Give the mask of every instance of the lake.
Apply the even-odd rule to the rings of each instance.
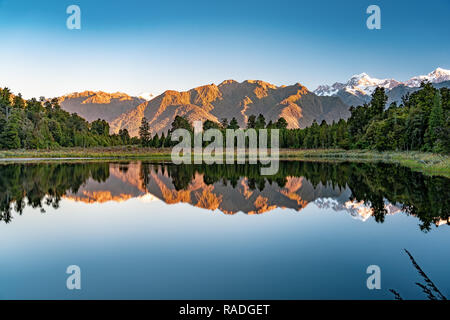
[[[0,299],[394,299],[389,289],[395,289],[404,299],[425,299],[426,295],[415,282],[425,283],[404,250],[408,250],[423,270],[447,298],[450,293],[450,249],[449,234],[450,179],[426,176],[397,165],[378,163],[339,163],[283,161],[276,176],[262,177],[258,165],[181,165],[140,161],[82,162],[42,162],[4,163],[0,165],[0,271]],[[68,290],[66,268],[75,264],[81,269],[81,290]],[[369,275],[366,271],[372,264],[380,267],[381,288],[369,290],[366,283]]]

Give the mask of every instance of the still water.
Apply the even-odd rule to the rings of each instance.
[[[450,249],[449,234],[450,179],[438,177],[428,177],[399,166],[383,164],[343,163],[282,162],[277,176],[261,177],[257,165],[183,165],[129,161],[125,162],[44,162],[0,165],[0,299],[394,299],[389,289],[395,289],[405,299],[427,299],[416,282],[424,283],[404,249],[408,250],[422,269],[447,298],[450,294]],[[68,290],[66,286],[66,267],[77,264],[81,270],[81,290]],[[381,289],[368,290],[366,268],[375,264],[381,269]]]

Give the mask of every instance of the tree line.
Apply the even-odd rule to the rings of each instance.
[[[441,220],[448,220],[450,213],[447,209],[450,205],[450,180],[443,177],[429,177],[405,167],[389,164],[357,163],[353,162],[335,163],[285,161],[280,163],[279,171],[274,176],[260,176],[259,164],[187,165],[180,165],[145,162],[141,163],[139,175],[144,190],[148,188],[151,174],[159,172],[169,177],[176,190],[188,190],[197,175],[201,174],[206,185],[218,184],[238,189],[241,178],[245,177],[250,190],[264,191],[269,185],[275,184],[280,188],[285,187],[288,177],[304,177],[316,188],[323,186],[338,188],[342,191],[349,188],[351,192],[349,200],[358,202],[362,201],[373,210],[374,219],[379,222],[383,222],[387,212],[385,204],[388,202],[400,207],[402,211],[417,217],[421,220],[420,228],[424,231],[430,230],[433,224]],[[46,207],[58,208],[61,200],[65,195],[76,194],[89,179],[103,184],[110,176],[110,162],[90,162],[88,163],[58,163],[6,164],[0,165],[0,221],[10,222],[14,211],[21,214],[27,205],[44,212]],[[130,164],[121,162],[120,170],[126,171]]]
[[[49,100],[42,98],[38,100],[34,98],[25,101],[20,94],[14,96],[8,88],[0,89],[0,149],[37,149],[67,147],[88,147],[122,145],[123,144],[138,143],[138,138],[132,139],[126,129],[120,131],[119,134],[109,135],[110,128],[108,122],[99,119],[90,123],[75,113],[71,114],[61,108],[56,98]]]
[[[249,116],[246,128],[241,129],[280,129],[280,138],[279,147],[284,148],[302,148],[307,149],[330,148],[355,149],[371,149],[381,151],[411,150],[441,153],[450,153],[450,147],[450,112],[450,90],[447,88],[435,89],[430,82],[422,82],[420,89],[413,93],[402,96],[402,104],[392,103],[386,108],[388,98],[383,87],[377,87],[373,93],[370,103],[350,108],[351,115],[348,120],[340,120],[329,124],[324,120],[319,124],[314,120],[311,126],[303,129],[287,129],[288,122],[281,117],[275,123],[271,121],[267,123],[265,118],[262,114]],[[142,120],[139,132],[140,142],[142,146],[159,148],[164,147],[170,147],[178,143],[171,141],[171,132],[180,128],[186,129],[193,133],[193,129],[189,121],[177,115],[170,130],[166,133],[151,135],[149,125],[145,116]],[[236,118],[232,118],[230,122],[225,118],[219,123],[207,120],[203,124],[203,130],[212,128],[221,130],[230,129],[240,129]]]
[[[411,150],[442,153],[450,153],[450,90],[446,88],[436,89],[428,82],[422,82],[420,89],[412,94],[405,95],[399,105],[392,103],[386,108],[388,98],[383,87],[375,88],[370,103],[350,108],[351,115],[348,120],[333,121],[330,125],[325,120],[319,124],[314,120],[311,126],[303,129],[287,129],[288,122],[282,117],[275,122],[267,122],[263,114],[249,115],[245,129],[280,129],[279,147],[284,148],[299,148],[310,149],[325,148],[389,150]],[[182,127],[193,133],[192,123],[177,115],[166,133],[152,135],[147,119],[143,117],[139,130],[139,137],[131,137],[126,129],[121,129],[118,134],[110,134],[109,124],[104,120],[99,119],[90,123],[75,113],[71,114],[61,108],[56,98],[49,100],[43,98],[24,100],[20,94],[13,96],[8,88],[2,88],[0,92],[0,149],[37,149],[67,147],[88,147],[139,144],[144,147],[162,148],[175,146],[178,142],[171,140],[171,132]],[[229,120],[225,118],[219,123],[207,120],[203,124],[203,129],[240,129],[236,117]]]
[[[170,147],[176,145],[179,141],[172,141],[172,133],[178,129],[185,129],[190,132],[193,140],[194,129],[191,123],[183,117],[177,115],[171,125],[170,129],[165,135],[164,131],[161,136],[157,133],[152,136],[148,121],[144,116],[139,127],[139,134],[140,144],[145,147],[151,147],[155,148]],[[284,118],[280,118],[273,124],[271,120],[267,125],[264,117],[261,113],[258,117],[254,115],[249,116],[246,129],[254,129],[258,130],[263,129],[278,129],[287,130],[287,122]],[[202,125],[202,130],[215,129],[221,130],[224,134],[226,129],[230,129],[235,130],[240,129],[237,119],[233,117],[230,122],[225,118],[219,123],[207,119]],[[204,146],[208,144],[208,142],[204,142]]]

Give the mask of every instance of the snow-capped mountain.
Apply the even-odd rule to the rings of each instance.
[[[426,80],[435,84],[444,82],[450,80],[450,71],[442,68],[438,68],[426,75],[415,76],[408,80],[403,82],[398,81],[394,79],[379,79],[370,77],[368,74],[364,73],[353,75],[347,82],[343,83],[336,82],[332,85],[320,85],[317,89],[313,91],[316,95],[323,96],[339,96],[346,105],[356,105],[365,103],[370,101],[370,97],[374,91],[376,87],[383,87],[387,90],[388,97],[391,90],[398,87],[415,88],[419,87],[422,81]],[[390,102],[396,101],[396,99],[390,99]]]
[[[141,93],[137,96],[140,98],[144,99],[148,101],[152,99],[155,96],[151,93],[147,92],[142,92],[144,93]]]
[[[450,70],[448,70],[441,68],[437,68],[437,69],[430,73],[426,75],[417,76],[410,79],[404,83],[406,86],[413,87],[419,87],[422,81],[427,80],[432,83],[439,83],[450,80]]]
[[[337,94],[341,90],[357,95],[357,94],[370,95],[372,94],[376,87],[380,86],[386,89],[391,89],[395,87],[401,83],[393,79],[379,79],[370,77],[369,75],[365,73],[354,75],[345,83],[339,83],[337,82],[331,86],[325,85],[320,86],[313,92],[320,96],[332,96]]]

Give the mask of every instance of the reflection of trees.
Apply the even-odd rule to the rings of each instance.
[[[11,211],[13,210],[21,214],[26,205],[44,210],[44,205],[58,208],[62,196],[69,192],[77,192],[81,185],[85,183],[89,177],[99,182],[104,182],[109,176],[109,164],[102,163],[68,164],[44,163],[39,164],[9,164],[0,166],[0,219],[8,223],[11,221]]]
[[[441,219],[448,220],[450,216],[450,180],[442,177],[428,177],[401,166],[381,163],[331,163],[286,161],[280,162],[279,171],[274,176],[260,176],[261,165],[241,165],[237,164],[223,165],[188,165],[158,164],[143,162],[141,166],[140,178],[143,188],[148,188],[151,172],[166,174],[170,177],[176,190],[186,190],[198,172],[203,175],[204,182],[208,185],[218,183],[235,188],[243,177],[247,178],[248,187],[253,190],[263,191],[266,186],[276,184],[281,188],[286,185],[287,177],[305,177],[315,188],[320,184],[342,189],[350,188],[352,200],[361,201],[372,208],[374,219],[378,222],[383,222],[386,214],[385,203],[389,202],[400,206],[407,213],[418,217],[421,222],[420,228],[425,231],[431,230],[431,225]],[[40,163],[38,164],[14,164],[0,165],[0,220],[10,222],[12,210],[21,213],[26,205],[43,210],[44,205],[58,208],[61,197],[69,192],[74,193],[90,178],[100,182],[106,181],[109,176],[109,163]],[[120,172],[127,173],[128,163],[121,163],[119,167]]]
[[[204,175],[204,182],[208,185],[218,182],[236,188],[239,178],[248,177],[248,188],[263,191],[266,184],[276,183],[280,187],[284,187],[289,176],[304,177],[310,181],[315,188],[320,184],[342,189],[348,187],[352,193],[352,200],[361,201],[372,208],[374,219],[378,222],[383,222],[387,213],[385,206],[386,202],[397,204],[407,213],[418,217],[421,221],[420,228],[425,231],[431,230],[431,224],[443,219],[449,219],[450,195],[450,180],[442,177],[428,177],[401,166],[382,163],[356,163],[352,162],[338,163],[286,161],[280,163],[278,174],[271,176],[260,176],[260,165],[240,165],[236,164],[228,165],[177,165],[169,164],[165,166],[177,191],[187,188],[197,172]]]
[[[375,219],[382,222],[383,218],[386,213],[384,207],[384,199],[392,203],[396,203],[401,204],[402,210],[409,214],[419,217],[422,223],[420,228],[425,231],[430,230],[431,224],[441,219],[448,220],[450,215],[450,180],[442,177],[429,177],[413,171],[407,168],[396,165],[382,164],[347,164],[353,168],[348,175],[348,184],[356,200],[362,200],[368,204],[373,208]]]

